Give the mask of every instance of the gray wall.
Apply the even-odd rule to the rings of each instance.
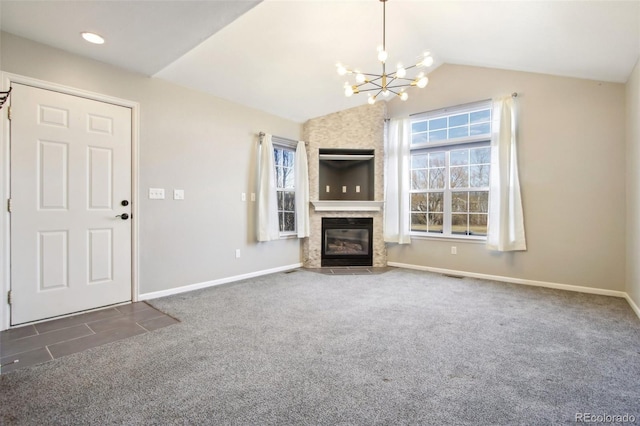
[[[389,116],[396,117],[490,98],[517,92],[520,112],[519,162],[528,250],[524,252],[502,253],[488,251],[483,244],[431,239],[415,239],[410,246],[388,246],[388,261],[530,280],[622,291],[625,285],[625,85],[520,72],[452,65],[444,65],[430,74],[430,84],[423,90],[413,90],[408,101],[393,100],[388,106]],[[457,255],[451,255],[451,246],[457,246]]]
[[[640,217],[640,60],[636,65],[626,87],[627,148],[627,234],[627,275],[626,290],[636,305],[640,307],[640,223]]]
[[[1,67],[3,71],[135,101],[140,103],[139,188],[139,263],[140,293],[148,293],[300,263],[300,242],[294,239],[259,244],[255,242],[254,203],[241,201],[241,193],[255,193],[257,132],[263,131],[291,139],[300,139],[302,125],[218,98],[76,56],[8,34],[2,33]],[[166,188],[167,200],[149,200],[146,195],[149,187]],[[173,201],[172,196],[173,188],[185,190],[185,201]],[[235,249],[241,249],[241,258],[235,259]]]

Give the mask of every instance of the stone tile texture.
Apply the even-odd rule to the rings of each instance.
[[[324,148],[345,149],[373,149],[375,154],[374,167],[374,201],[384,201],[384,133],[386,113],[386,105],[383,101],[372,105],[366,105],[357,107],[309,120],[303,125],[303,136],[307,144],[307,150],[309,177],[309,196],[312,201],[319,199],[319,150]],[[354,211],[316,212],[311,204],[310,209],[310,237],[303,242],[303,263],[305,268],[321,268],[321,229],[322,217],[373,217],[373,267],[387,267],[387,257],[386,248],[383,238],[383,212],[360,212]]]

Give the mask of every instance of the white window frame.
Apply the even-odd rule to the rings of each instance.
[[[452,211],[452,197],[457,192],[487,192],[488,199],[489,184],[479,187],[450,188],[451,152],[460,149],[490,148],[491,130],[491,116],[488,117],[489,128],[487,132],[482,134],[455,138],[449,138],[431,142],[412,143],[410,149],[410,160],[411,168],[413,172],[413,156],[435,152],[445,152],[444,189],[415,189],[411,186],[409,197],[417,193],[443,193],[442,209],[443,219],[442,232],[433,232],[412,230],[410,234],[413,237],[419,237],[445,239],[486,241],[486,235],[461,234],[452,232],[452,216],[456,213]],[[413,141],[413,124],[421,122],[473,112],[487,110],[491,113],[492,109],[491,100],[479,102],[417,114],[411,117],[412,135]],[[446,126],[448,136],[448,129],[456,126]],[[490,166],[489,162],[482,164]],[[490,163],[490,150],[488,159]],[[408,220],[411,222],[411,215]],[[467,206],[467,215],[469,211]],[[414,212],[410,211],[410,215]]]
[[[272,141],[274,152],[274,162],[275,160],[275,151],[278,150],[288,151],[292,152],[294,159],[293,165],[290,169],[292,175],[293,187],[289,187],[279,186],[278,177],[278,167],[283,167],[275,163],[274,171],[276,174],[276,184],[277,200],[280,196],[280,193],[289,192],[294,192],[294,197],[293,210],[280,210],[279,205],[278,206],[278,212],[279,234],[281,238],[289,238],[297,235],[297,225],[295,207],[295,198],[297,195],[295,185],[295,159],[296,147],[294,146],[286,140],[280,139],[274,136]],[[294,229],[291,231],[283,231],[281,226],[280,215],[285,213],[285,212],[293,214],[294,220]]]

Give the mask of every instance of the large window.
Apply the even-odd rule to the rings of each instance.
[[[279,222],[279,226],[281,235],[291,235],[296,233],[295,208],[295,149],[274,144],[275,169],[276,175],[277,198]]]
[[[413,235],[424,235],[469,238],[486,238],[488,218],[488,199],[491,150],[490,146],[491,126],[491,102],[483,102],[474,105],[452,108],[418,115],[412,121],[411,168],[411,230]]]

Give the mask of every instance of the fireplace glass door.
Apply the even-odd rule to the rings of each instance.
[[[372,218],[323,218],[322,225],[322,253],[321,266],[372,266]]]

